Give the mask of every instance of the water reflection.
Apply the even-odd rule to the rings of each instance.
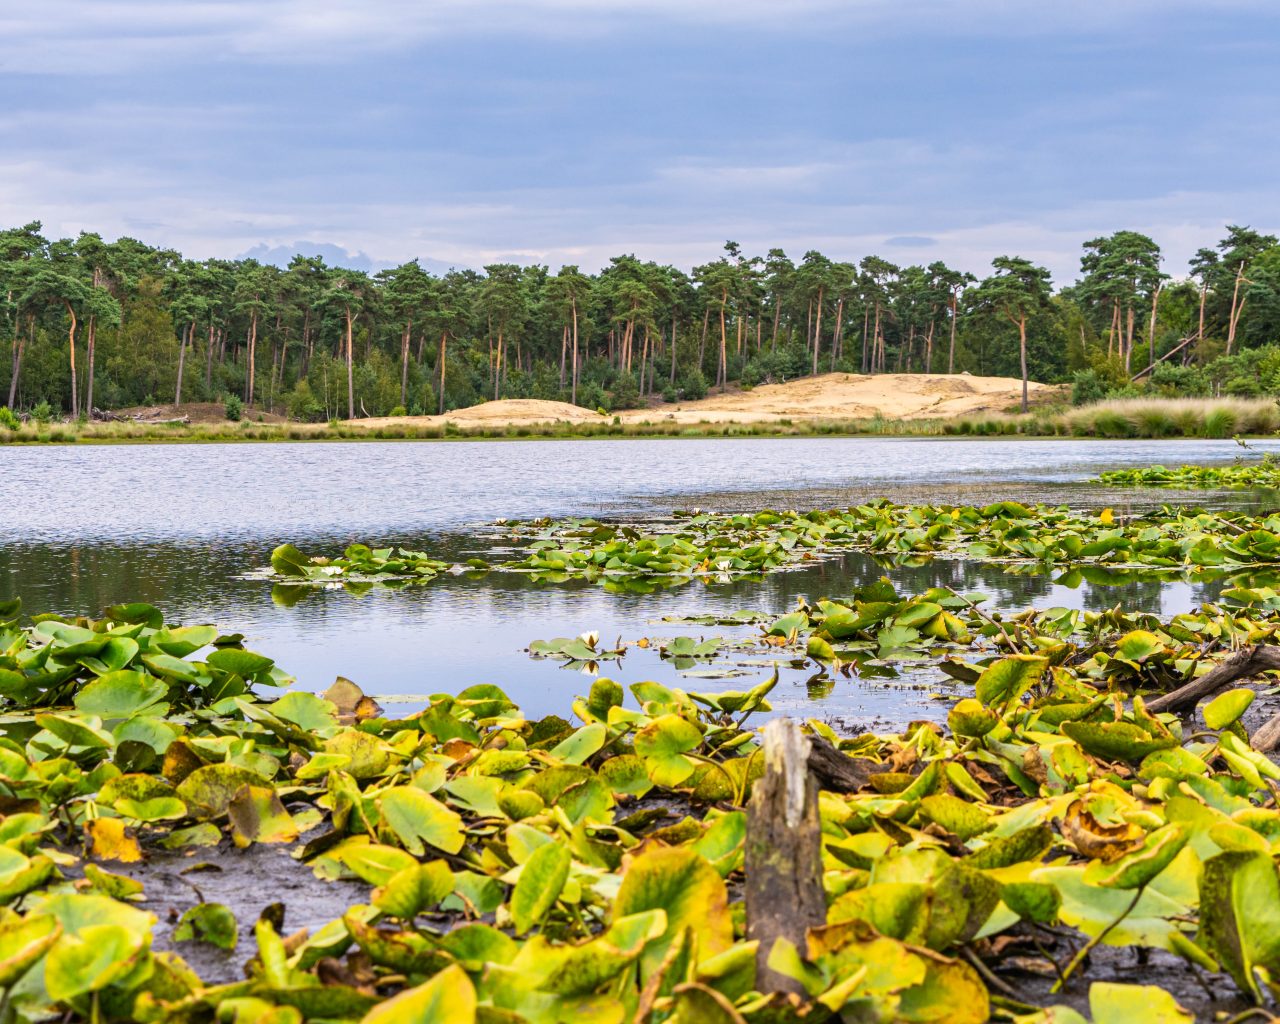
[[[270,583],[242,578],[285,539],[328,551],[356,539],[430,548],[455,561],[490,553],[495,540],[475,533],[473,523],[545,515],[655,515],[694,505],[725,509],[834,506],[883,495],[902,501],[984,502],[1005,499],[1138,509],[1178,500],[1168,491],[1106,491],[1079,483],[1103,468],[1162,463],[1227,461],[1238,451],[1231,442],[1125,442],[824,439],[765,440],[227,445],[0,449],[0,599],[21,595],[28,609],[95,615],[112,603],[136,599],[158,605],[172,622],[212,621],[238,630],[314,690],[345,674],[373,693],[398,696],[408,711],[428,695],[486,681],[502,685],[530,714],[563,713],[570,697],[586,690],[591,680],[523,653],[529,641],[595,630],[610,642],[617,637],[733,634],[744,630],[660,623],[663,617],[754,609],[779,616],[800,598],[839,597],[884,575],[904,594],[938,586],[987,593],[996,608],[1124,606],[1171,615],[1217,597],[1230,582],[1203,577],[1191,582],[1092,574],[1045,574],[950,557],[885,563],[859,554],[815,563],[753,581],[697,582],[648,594],[612,593],[587,582],[540,583],[512,574],[441,578],[422,588],[317,591],[290,608],[272,602]],[[903,719],[941,715],[944,706],[929,696],[947,685],[936,677],[814,679],[811,667],[786,667],[772,701],[780,711],[850,720]],[[604,670],[625,683],[652,678],[694,689],[743,689],[768,675],[764,665],[750,665],[745,676],[716,679],[685,675],[651,651],[634,651]],[[1195,503],[1259,507],[1273,499],[1248,492],[1196,493]]]

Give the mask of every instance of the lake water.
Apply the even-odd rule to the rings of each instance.
[[[308,689],[323,689],[340,673],[357,681],[367,692],[401,699],[388,710],[413,710],[427,695],[485,682],[501,684],[528,714],[563,713],[591,679],[525,654],[529,641],[595,630],[606,640],[679,635],[729,635],[729,629],[657,623],[663,617],[751,609],[781,615],[800,597],[837,596],[886,574],[906,593],[941,584],[988,593],[997,607],[1130,605],[1174,615],[1217,593],[1214,584],[1153,583],[1067,588],[1047,579],[957,560],[887,569],[860,555],[731,585],[695,583],[650,595],[612,594],[586,583],[536,584],[521,576],[448,577],[415,589],[355,595],[339,589],[316,591],[292,608],[273,603],[270,583],[243,577],[284,540],[326,554],[354,540],[428,548],[455,560],[491,550],[494,520],[573,515],[654,518],[677,508],[832,507],[882,495],[903,501],[983,502],[1009,498],[1126,509],[1179,500],[1214,506],[1258,503],[1258,494],[1113,491],[1082,482],[1102,469],[1139,465],[1224,462],[1241,452],[1231,441],[1127,441],[791,438],[561,441],[295,443],[0,448],[0,598],[23,597],[25,610],[97,615],[109,604],[137,599],[161,606],[170,622],[208,622],[247,634],[247,645],[273,657]],[[781,711],[850,721],[901,720],[939,714],[935,679],[812,681],[811,670],[786,671],[772,701]],[[636,650],[602,671],[626,683],[652,678],[694,689],[745,688],[767,674],[759,665],[727,680],[681,675],[650,652]],[[1280,451],[1280,443],[1259,442],[1256,449]]]

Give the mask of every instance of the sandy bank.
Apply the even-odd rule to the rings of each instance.
[[[906,374],[866,375],[831,373],[781,384],[765,385],[749,390],[735,389],[696,401],[658,405],[617,413],[622,423],[671,422],[684,424],[711,423],[763,423],[786,419],[795,422],[839,421],[880,417],[891,420],[950,417],[1003,412],[1020,402],[1021,382],[1014,378],[932,374]],[[563,402],[521,399],[493,401],[435,416],[360,419],[348,422],[354,426],[374,428],[396,425],[438,427],[450,422],[462,430],[545,424],[599,423],[608,419],[598,413]],[[1028,389],[1032,403],[1042,403],[1064,393],[1060,387],[1031,382]]]

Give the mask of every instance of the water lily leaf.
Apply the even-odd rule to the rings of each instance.
[[[653,784],[646,769],[644,760],[639,756],[628,754],[610,758],[602,763],[597,772],[598,776],[614,793],[635,796],[642,796],[653,788]]]
[[[1274,861],[1267,853],[1231,851],[1219,854],[1205,861],[1200,890],[1200,922],[1197,943],[1218,959],[1240,987],[1260,1002],[1263,996],[1257,970],[1264,970],[1274,992],[1280,980],[1280,881]]]
[[[1107,870],[1096,878],[1097,884],[1109,888],[1132,889],[1147,885],[1170,864],[1187,843],[1188,835],[1179,825],[1171,824],[1149,833],[1140,848],[1109,864]]]
[[[330,701],[311,693],[303,691],[292,691],[267,706],[267,710],[279,718],[297,725],[302,729],[312,732],[331,728],[337,725],[337,706]]]
[[[85,831],[90,841],[91,854],[96,860],[119,861],[126,864],[142,860],[142,852],[135,837],[128,833],[122,820],[118,818],[97,818],[85,823]]]
[[[421,855],[424,851],[424,842],[447,853],[457,853],[463,846],[465,839],[461,817],[438,800],[418,788],[410,786],[398,786],[382,791],[378,800],[379,810],[385,823],[412,854]]]
[[[924,982],[903,990],[894,1019],[909,1024],[982,1024],[990,1019],[990,1000],[986,986],[973,967],[960,960],[928,961]]]
[[[607,728],[603,723],[593,722],[580,728],[550,750],[552,756],[571,764],[582,764],[591,756],[603,748],[607,738]]]
[[[1256,695],[1253,691],[1245,688],[1239,688],[1223,692],[1203,707],[1204,720],[1208,728],[1216,730],[1224,729],[1239,719],[1254,701]]]
[[[455,883],[454,874],[443,860],[437,860],[422,864],[418,864],[398,872],[372,894],[372,903],[381,911],[406,921],[412,921],[418,914],[435,907],[454,890]]]
[[[1194,1024],[1195,1016],[1180,1006],[1172,995],[1157,986],[1133,985],[1095,981],[1090,987],[1089,998],[1093,1024]]]
[[[1140,761],[1152,753],[1178,746],[1178,740],[1162,726],[1155,734],[1140,726],[1124,721],[1106,722],[1066,721],[1060,725],[1061,732],[1075,741],[1089,754],[1109,760]]]
[[[214,625],[198,625],[185,627],[169,627],[158,631],[151,638],[150,647],[167,655],[180,659],[185,658],[213,642],[219,633]]]
[[[29,914],[24,917],[11,917],[0,923],[0,987],[10,989],[58,940],[62,934],[62,927],[54,916],[42,914]]]
[[[991,827],[990,814],[966,800],[944,793],[937,793],[923,798],[920,802],[920,813],[926,818],[965,841],[981,834]]]
[[[965,698],[956,703],[948,712],[947,721],[949,727],[955,735],[966,737],[981,737],[990,732],[1000,720],[998,714],[974,698]]]
[[[634,742],[636,753],[644,759],[652,781],[657,785],[669,788],[677,786],[691,775],[694,769],[694,762],[683,755],[701,745],[702,735],[695,724],[676,714],[666,714],[654,720],[636,733]]]
[[[361,1024],[476,1024],[476,996],[474,986],[465,971],[460,966],[454,965],[445,968],[424,984],[404,991],[370,1010],[361,1020]]]
[[[369,842],[366,836],[351,838],[316,858],[313,865],[316,874],[322,877],[340,877],[340,873],[334,873],[331,869],[335,864],[371,885],[384,886],[398,873],[414,866],[418,863],[412,855],[398,848]]]
[[[975,684],[977,700],[985,706],[1002,709],[1016,701],[1041,679],[1049,660],[1041,655],[1019,655],[1004,658],[986,667]]]
[[[106,871],[91,862],[84,865],[85,878],[89,880],[96,891],[119,900],[131,899],[141,896],[144,891],[143,883],[135,879]]]
[[[175,942],[200,941],[228,951],[235,949],[238,941],[238,926],[235,916],[225,905],[218,903],[200,903],[185,912],[174,929],[172,937]]]
[[[266,787],[269,781],[256,772],[235,764],[225,763],[216,763],[199,767],[186,776],[177,787],[178,797],[184,801],[194,817],[201,818],[214,818],[226,813],[229,804],[243,786]]]
[[[657,970],[671,945],[687,926],[696,935],[700,957],[710,957],[725,951],[734,940],[725,884],[712,865],[694,851],[683,848],[651,848],[633,860],[626,868],[613,908],[613,919],[653,910],[663,910],[667,918],[667,928],[662,937],[647,944],[642,955],[641,974],[646,978]]]
[[[224,672],[249,680],[259,679],[269,672],[274,664],[274,660],[263,655],[239,648],[225,647],[215,651],[206,660],[207,664]]]
[[[94,718],[78,719],[67,715],[49,713],[36,715],[36,723],[71,748],[83,748],[89,751],[115,748],[115,738],[111,733],[102,729],[100,719]]]
[[[232,826],[232,836],[237,846],[246,846],[253,842],[270,843],[292,842],[298,838],[299,829],[272,787],[247,784],[240,787],[227,805],[227,814]]]
[[[392,752],[386,743],[374,736],[353,728],[345,728],[323,742],[324,753],[342,755],[350,759],[345,770],[354,778],[358,780],[373,778],[384,774],[391,765]]]
[[[549,842],[538,847],[523,865],[510,901],[510,909],[517,936],[522,935],[542,920],[560,896],[569,873],[571,857],[568,849],[557,842]]]
[[[84,993],[101,990],[133,969],[145,948],[144,940],[120,925],[112,924],[85,925],[74,932],[67,931],[50,950],[44,963],[44,982],[50,997],[59,1002],[64,1002]]]

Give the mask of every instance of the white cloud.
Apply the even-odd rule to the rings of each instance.
[[[1104,33],[1145,27],[1154,16],[1166,21],[1181,11],[1204,10],[1199,0],[1073,0],[1069,3],[1028,3],[1022,0],[754,0],[40,0],[34,3],[11,3],[0,14],[0,72],[121,72],[142,64],[165,65],[245,59],[273,64],[328,63],[380,51],[403,51],[430,38],[459,33],[522,33],[557,36],[589,36],[643,23],[723,26],[738,30],[753,26],[813,33],[843,31],[908,36],[1026,36],[1077,32]],[[1268,0],[1215,0],[1216,11],[1271,11]]]

